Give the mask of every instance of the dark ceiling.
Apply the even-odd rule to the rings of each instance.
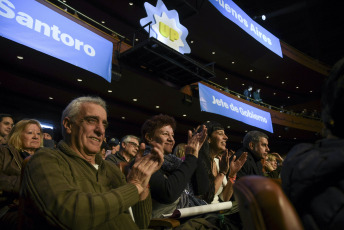
[[[178,122],[177,141],[185,141],[186,130],[208,120],[218,120],[228,127],[231,148],[238,148],[245,131],[253,128],[249,126],[220,116],[199,112],[198,98],[193,96],[193,103],[187,103],[178,87],[173,87],[169,84],[165,84],[150,73],[122,62],[122,77],[109,83],[101,78],[81,69],[3,38],[1,38],[1,64],[0,81],[2,106],[1,111],[13,113],[20,119],[26,117],[35,117],[52,124],[58,127],[61,111],[72,98],[83,95],[99,95],[109,103],[109,114],[110,128],[107,135],[120,137],[129,133],[139,135],[140,127],[146,118],[158,113],[164,113],[174,116]],[[216,77],[210,80],[230,90],[241,93],[249,85],[262,89],[261,94],[263,101],[277,107],[283,105],[298,112],[304,108],[320,110],[320,91],[326,75],[297,62],[286,54],[282,59],[258,43],[234,24],[222,16],[208,1],[186,0],[165,0],[164,2],[168,9],[176,9],[179,13],[181,22],[189,31],[188,41],[192,52],[186,56],[204,65],[214,63]],[[254,19],[261,25],[280,39],[282,43],[293,47],[302,53],[312,58],[312,63],[318,63],[322,69],[328,70],[342,55],[344,49],[341,40],[343,34],[341,14],[336,14],[337,2],[325,1],[261,1],[243,0],[234,2],[252,18],[266,13],[267,20]],[[132,7],[127,0],[66,0],[69,6],[98,22],[104,21],[104,26],[125,37],[124,42],[131,46],[134,33],[140,29],[139,20],[146,16],[142,1],[134,0]],[[271,134],[272,145],[277,151],[285,152],[294,144],[301,141],[313,141],[319,138],[320,134],[274,125],[274,134]],[[106,33],[111,33],[100,23],[97,27]],[[23,60],[17,60],[17,55],[25,56]],[[58,6],[63,4],[58,1],[51,1]],[[156,0],[150,0],[151,5],[156,5]],[[145,35],[139,34],[141,42]],[[77,78],[82,78],[83,82],[78,82]],[[73,10],[67,9],[70,13],[74,14]],[[95,25],[90,20],[86,22]],[[134,98],[138,99],[135,103]]]

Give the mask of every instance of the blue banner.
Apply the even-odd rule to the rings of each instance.
[[[255,39],[273,52],[282,57],[283,56],[279,39],[273,35],[268,31],[262,27],[253,20],[231,0],[209,0],[211,4],[213,4],[217,10],[221,12],[224,16],[236,24]]]
[[[199,94],[201,110],[202,111],[218,114],[227,117],[234,119],[270,132],[273,133],[273,130],[270,113],[259,109],[228,97],[223,94],[204,85],[199,83]]]
[[[111,73],[113,46],[112,42],[92,32],[73,21],[63,16],[43,5],[33,0],[0,0],[0,35],[4,37],[29,47],[72,64],[96,74],[111,82]]]

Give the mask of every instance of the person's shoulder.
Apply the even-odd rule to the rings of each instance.
[[[309,152],[315,150],[314,148],[314,144],[308,143],[301,143],[292,147],[291,149],[288,153],[283,163],[285,165],[296,160],[298,161],[303,157],[307,157],[308,153]]]
[[[243,148],[238,149],[235,153],[234,155],[238,158],[245,152],[247,152],[249,157],[251,155],[250,151],[248,151],[245,147],[241,147]]]
[[[109,155],[105,158],[105,161],[111,162],[116,164],[117,163],[119,162],[118,156],[117,158],[115,154],[111,154]]]

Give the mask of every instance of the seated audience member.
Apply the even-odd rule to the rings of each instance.
[[[246,152],[248,153],[246,161],[240,170],[237,174],[237,179],[247,175],[259,175],[263,176],[263,170],[261,160],[265,158],[270,150],[268,146],[268,136],[260,131],[249,131],[245,136],[243,140],[243,147],[235,153],[236,158],[239,159],[242,153]]]
[[[295,145],[287,155],[284,161],[281,176],[283,189],[295,207],[301,219],[306,230],[315,229],[344,229],[344,131],[344,122],[342,110],[344,106],[344,59],[340,59],[334,66],[327,81],[324,86],[322,93],[322,118],[325,128],[325,138],[312,144],[307,143]]]
[[[247,153],[242,154],[237,160],[235,156],[230,162],[230,154],[232,155],[235,153],[232,151],[228,152],[226,145],[228,138],[224,131],[224,127],[220,124],[213,121],[211,121],[204,124],[206,125],[208,134],[207,139],[203,145],[200,151],[200,158],[203,162],[207,170],[210,183],[210,188],[205,199],[208,203],[218,203],[221,201],[229,201],[232,196],[233,192],[233,185],[235,182],[237,173],[241,168],[245,162],[247,157]]]
[[[252,95],[252,86],[248,86],[248,88],[244,90],[244,93],[243,93],[246,99],[246,100],[251,101]]]
[[[12,116],[13,115],[7,114],[0,114],[0,145],[3,144],[7,144],[8,138],[8,136],[12,129],[14,125],[14,120]]]
[[[275,178],[275,179],[280,177],[280,173],[282,168],[283,158],[277,153],[269,153],[266,158],[262,161],[265,162],[261,164],[263,164],[263,168],[264,176],[271,178]]]
[[[23,161],[26,157],[35,153],[42,145],[42,131],[40,123],[35,120],[20,120],[14,127],[9,135],[8,144],[0,146],[0,194],[0,225],[2,229],[17,229],[18,215],[18,202],[20,185],[21,167]]]
[[[177,145],[173,151],[173,154],[177,156],[179,158],[183,160],[185,160],[185,149],[186,143],[181,143]]]
[[[52,148],[56,147],[55,141],[53,139],[53,130],[48,128],[43,128],[43,145],[44,147],[48,147]]]
[[[260,96],[260,93],[261,89],[256,89],[253,93],[254,102],[259,104],[263,101],[262,100]]]
[[[172,150],[175,143],[174,136],[174,132],[176,125],[174,118],[167,115],[160,114],[152,117],[145,121],[141,129],[142,137],[146,144],[151,145],[154,143],[158,143],[163,146],[164,154],[164,162],[160,170],[153,174],[149,183],[152,195],[153,205],[153,218],[160,217],[164,214],[171,213],[177,208],[181,208],[199,205],[206,204],[192,195],[203,195],[208,191],[209,183],[207,180],[207,172],[198,160],[198,154],[199,150],[206,138],[206,128],[201,132],[193,136],[190,130],[187,144],[185,148],[185,159],[184,161],[172,154]],[[188,192],[184,193],[187,188]]]
[[[100,154],[103,160],[105,160],[106,151],[107,147],[107,144],[104,140],[101,146]]]
[[[119,151],[114,154],[111,154],[106,157],[106,160],[111,162],[115,164],[117,164],[121,162],[129,162],[133,160],[136,155],[140,145],[140,138],[137,137],[133,135],[127,135],[122,138],[122,139],[120,143],[120,147]]]
[[[108,124],[107,120],[106,103],[98,97],[81,97],[73,100],[65,109],[62,114],[62,132],[63,140],[59,142],[56,149],[44,148],[32,157],[26,166],[20,192],[22,204],[22,227],[28,229],[130,229],[147,228],[151,215],[151,201],[148,183],[151,175],[159,169],[163,161],[163,151],[161,145],[154,143],[151,153],[143,157],[140,153],[126,178],[115,165],[103,160],[98,153],[105,136],[105,130]],[[130,206],[133,212],[135,223],[129,213]]]
[[[111,154],[114,154],[118,152],[120,148],[120,141],[116,138],[111,138],[110,141],[107,142],[107,148],[108,146],[105,157],[107,157]]]

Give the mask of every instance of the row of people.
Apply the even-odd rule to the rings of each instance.
[[[8,146],[1,146],[1,168],[9,171],[2,170],[1,175],[2,196],[10,199],[13,204],[18,204],[18,191],[21,199],[21,227],[31,229],[38,228],[125,229],[147,228],[152,216],[159,216],[163,213],[168,213],[176,208],[228,200],[232,198],[234,182],[246,175],[264,175],[263,168],[276,170],[281,166],[282,160],[278,154],[273,154],[276,159],[269,159],[268,135],[258,131],[249,131],[243,139],[243,148],[234,153],[226,148],[227,137],[222,126],[215,122],[209,122],[197,128],[195,132],[188,131],[188,140],[185,146],[185,160],[181,159],[171,153],[175,144],[173,135],[176,125],[174,119],[166,115],[157,115],[147,120],[142,127],[141,131],[143,142],[139,145],[123,141],[123,146],[130,145],[138,151],[125,177],[114,163],[102,159],[99,153],[104,139],[107,125],[107,115],[105,102],[99,98],[83,97],[74,100],[67,106],[62,115],[63,139],[55,148],[46,148],[36,151],[41,145],[42,131],[39,124],[32,120],[26,124],[21,121],[16,124],[8,139]],[[344,102],[343,83],[344,59],[335,66],[328,82],[325,86],[326,90],[323,97],[324,107],[323,117],[327,131],[327,138],[313,145],[305,144],[294,147],[283,163],[281,173],[283,189],[295,205],[307,229],[340,229],[343,225],[343,185],[340,170],[342,165],[343,155],[341,106]],[[20,179],[21,162],[26,155],[33,155],[25,169],[21,184]],[[11,205],[1,206],[1,222],[5,215],[11,213]],[[20,133],[18,143],[12,142],[16,131]],[[10,146],[14,146],[16,153],[11,152]],[[281,165],[276,167],[277,158]],[[132,210],[133,218],[129,215]]]
[[[32,120],[22,120],[16,124],[10,136],[11,141],[17,132],[20,140],[27,134],[28,142],[32,145],[29,149],[23,140],[23,145],[16,148],[16,154],[5,154],[5,148],[10,149],[13,144],[10,140],[7,146],[2,146],[1,157],[8,157],[8,160],[1,159],[2,166],[8,169],[11,161],[17,161],[14,174],[3,171],[8,177],[15,178],[15,188],[1,188],[2,191],[15,191],[16,195],[6,200],[17,201],[20,184],[21,163],[26,156],[33,155],[25,171],[21,188],[21,196],[23,200],[23,226],[38,227],[34,224],[59,227],[65,226],[119,226],[118,220],[123,220],[123,229],[131,221],[126,210],[131,206],[138,226],[145,228],[149,222],[150,217],[160,217],[165,213],[169,213],[178,208],[186,207],[229,200],[232,196],[233,192],[232,186],[235,181],[236,175],[244,164],[248,155],[246,152],[240,156],[230,159],[234,152],[226,150],[226,142],[228,138],[224,132],[224,127],[215,122],[206,123],[193,133],[189,130],[187,143],[185,147],[185,159],[182,160],[171,153],[175,144],[174,137],[176,122],[172,117],[165,115],[157,115],[149,119],[143,124],[141,132],[144,141],[139,145],[140,140],[136,137],[129,135],[122,139],[117,157],[121,160],[129,162],[136,156],[128,175],[125,179],[116,165],[109,159],[117,154],[110,154],[107,161],[101,160],[100,149],[105,137],[105,129],[107,125],[106,104],[101,98],[83,97],[76,99],[69,104],[63,113],[63,140],[54,148],[43,148],[35,153],[42,145],[42,129],[38,121]],[[89,222],[82,223],[74,209],[79,207],[86,212]],[[101,207],[108,212],[108,219],[103,216],[98,218],[94,211]],[[98,194],[104,201],[96,201],[96,197],[82,195],[86,193]],[[118,197],[119,193],[131,193],[130,197]],[[113,190],[114,196],[102,194]],[[106,175],[111,172],[114,178],[107,178]],[[109,204],[118,205],[116,209],[112,209]],[[5,216],[10,214],[9,210],[4,210]],[[66,199],[70,200],[70,204],[66,206]],[[147,215],[140,216],[145,209]],[[34,225],[25,224],[27,220]],[[87,205],[93,203],[94,207]],[[153,206],[152,212],[148,210]],[[8,202],[4,207],[9,206]]]

